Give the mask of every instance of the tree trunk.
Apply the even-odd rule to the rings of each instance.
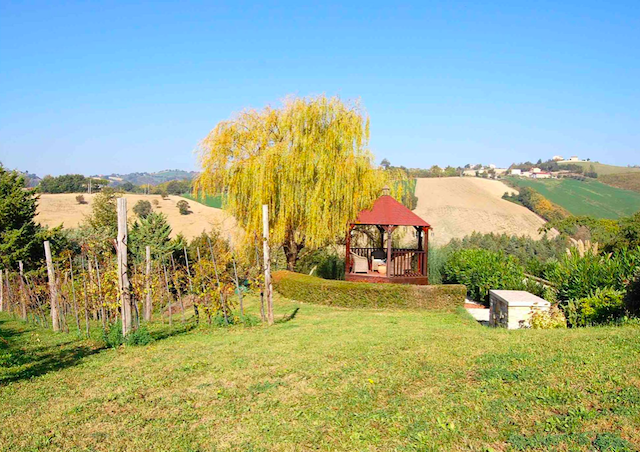
[[[293,237],[289,237],[283,245],[283,249],[286,257],[287,263],[287,269],[290,271],[295,271],[295,265],[297,262],[300,251],[304,248],[304,243],[296,243]]]

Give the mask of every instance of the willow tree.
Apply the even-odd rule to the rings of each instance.
[[[252,241],[261,229],[262,204],[268,204],[270,214],[270,235],[272,244],[283,246],[289,269],[293,269],[302,247],[318,248],[344,236],[347,224],[355,218],[360,210],[370,207],[387,181],[390,174],[373,166],[373,157],[368,149],[369,131],[369,118],[357,102],[346,103],[335,97],[320,96],[312,98],[287,98],[279,109],[267,107],[260,111],[246,110],[229,120],[220,122],[200,144],[201,173],[195,184],[195,191],[212,194],[224,193],[225,206],[244,229],[246,239]]]

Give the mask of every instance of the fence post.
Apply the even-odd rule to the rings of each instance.
[[[0,268],[0,312],[4,312],[4,277],[3,279],[4,270]]]
[[[20,296],[21,312],[21,316],[23,320],[27,320],[27,314],[26,293],[24,283],[24,268],[23,263],[20,259],[18,262],[19,266],[20,288]]]
[[[150,246],[145,246],[146,257],[145,287],[146,295],[146,300],[143,312],[143,317],[146,322],[151,321],[152,315],[152,305],[151,272],[151,250]]]
[[[122,331],[124,337],[132,331],[132,311],[130,291],[130,286],[128,277],[127,244],[128,237],[127,224],[127,205],[126,198],[117,198],[117,209],[118,225],[117,246],[118,276],[122,313]]]
[[[264,204],[263,207],[263,252],[264,256],[265,286],[265,292],[267,304],[267,314],[268,324],[272,325],[274,322],[272,291],[270,254],[270,250],[268,241],[269,239],[269,218],[268,205]]]
[[[47,269],[50,295],[50,303],[52,327],[54,332],[60,331],[60,322],[58,309],[57,288],[54,269],[49,241],[44,241],[44,246]]]

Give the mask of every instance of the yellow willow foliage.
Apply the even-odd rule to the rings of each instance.
[[[345,103],[336,97],[319,96],[312,98],[287,98],[280,109],[268,107],[260,111],[250,110],[242,112],[233,119],[219,123],[200,144],[200,160],[202,171],[195,184],[195,191],[213,194],[224,193],[225,205],[246,231],[245,238],[249,241],[262,230],[262,204],[269,205],[271,238],[273,243],[294,243],[312,247],[321,246],[344,235],[347,224],[356,218],[359,211],[371,207],[392,174],[373,167],[373,157],[368,149],[369,131],[369,120],[358,103]],[[403,184],[392,184],[400,191]]]

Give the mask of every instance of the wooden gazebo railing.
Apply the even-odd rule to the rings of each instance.
[[[349,281],[363,281],[405,283],[412,284],[428,284],[428,234],[431,226],[389,195],[382,195],[374,204],[372,210],[361,212],[356,222],[349,226],[346,243],[345,279]],[[380,231],[380,243],[378,247],[351,247],[351,237],[357,225],[365,225],[374,226]],[[404,248],[392,248],[392,242],[393,232],[400,226],[414,227],[416,231],[418,240],[418,245],[416,249]]]

